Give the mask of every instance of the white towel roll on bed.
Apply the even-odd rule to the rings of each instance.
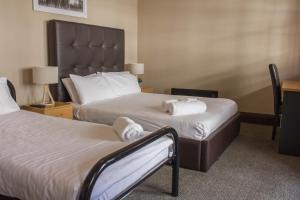
[[[183,99],[182,101],[187,102],[195,102],[200,101],[196,98],[185,98],[187,99]]]
[[[144,132],[143,127],[139,124],[135,123],[134,121],[129,118],[125,117],[119,117],[114,121],[113,126],[114,129],[122,139],[124,141],[133,141],[140,138],[144,136]]]
[[[168,104],[168,110],[170,114],[175,116],[182,115],[186,115],[197,114],[206,112],[207,107],[205,102],[199,101],[188,101],[190,102],[184,101],[177,101],[179,102],[175,102]]]
[[[182,102],[195,102],[200,101],[196,98],[186,98],[184,99],[174,99],[166,100],[162,102],[162,110],[165,112],[169,112],[169,104],[181,101]]]
[[[169,110],[168,111],[169,107],[170,102],[171,103],[178,102],[178,100],[176,99],[172,99],[170,100],[166,100],[162,102],[162,108],[164,112],[168,112]]]

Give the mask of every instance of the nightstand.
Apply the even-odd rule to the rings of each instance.
[[[144,93],[154,93],[154,88],[145,86],[142,86],[141,89],[143,90],[140,90]]]
[[[73,106],[69,103],[59,102],[55,102],[55,106],[48,107],[42,108],[31,106],[24,106],[20,107],[24,110],[25,110],[42,114],[50,116],[59,117],[70,119],[73,119]]]

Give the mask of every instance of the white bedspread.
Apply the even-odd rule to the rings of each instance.
[[[73,200],[78,198],[80,187],[89,171],[95,163],[103,157],[127,145],[128,143],[121,142],[118,136],[110,126],[68,120],[59,118],[49,117],[25,111],[21,111],[5,115],[0,115],[0,194],[8,196],[16,197],[23,200]],[[93,199],[110,199],[114,197],[148,172],[155,166],[168,158],[169,154],[169,148],[173,142],[168,137],[164,137],[109,167],[100,177],[97,182],[92,194]]]
[[[109,100],[101,101],[85,105],[76,105],[75,113],[75,117],[80,120],[111,125],[117,117],[124,116],[128,117],[132,119],[143,126],[145,130],[154,131],[167,125],[175,128],[177,131],[180,137],[198,140],[203,140],[230,118],[238,112],[237,104],[233,101],[228,99],[218,98],[198,98],[202,101],[205,102],[207,106],[207,110],[205,113],[182,116],[172,116],[169,114],[162,111],[162,101],[175,98],[179,99],[192,98],[184,96],[176,96],[160,94],[142,93],[136,94],[128,95]]]

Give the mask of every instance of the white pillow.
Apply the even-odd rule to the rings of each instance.
[[[89,77],[83,77],[76,75],[72,75],[71,73],[70,78],[72,79],[80,100],[79,104],[84,104],[91,103],[97,101],[115,98],[116,96],[111,87],[105,78],[101,75]]]
[[[70,79],[72,78],[66,78],[62,79],[62,81],[66,89],[67,90],[70,97],[73,103],[75,103],[79,104],[80,100],[80,99],[77,92],[74,84],[72,80]]]
[[[117,96],[121,96],[130,94],[139,93],[141,92],[141,89],[139,85],[137,77],[127,72],[114,72],[116,73],[111,72],[109,73],[102,73],[103,76],[107,79],[113,90]]]
[[[75,86],[71,78],[63,78],[62,81],[73,103],[77,103],[78,104],[80,103],[80,99],[77,91],[76,90]],[[99,76],[96,74],[92,74],[84,77],[90,77]]]
[[[4,114],[8,114],[9,113],[19,111],[20,109],[19,107],[14,100],[11,95],[7,84],[7,79],[2,77],[0,77],[0,115]]]
[[[120,75],[125,74],[132,74],[128,71],[122,71],[118,72],[97,72],[97,74],[122,74]]]

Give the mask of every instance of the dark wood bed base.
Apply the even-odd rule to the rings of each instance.
[[[204,172],[208,171],[210,167],[220,156],[230,144],[238,135],[240,130],[240,114],[238,113],[227,121],[215,131],[207,138],[200,142],[195,142],[194,140],[181,138],[179,140],[181,148],[181,166],[190,169],[199,170]],[[174,95],[193,96],[214,98],[218,98],[218,91],[212,90],[186,89],[180,88],[171,88],[171,94]],[[184,155],[190,155],[185,157]]]
[[[124,31],[122,30],[83,24],[54,20],[48,21],[48,58],[50,66],[58,66],[59,74],[59,84],[51,86],[51,91],[57,101],[71,101],[68,93],[64,87],[61,79],[69,76],[69,74],[87,75],[93,73],[107,71],[124,71],[124,54],[125,49],[124,40]],[[203,141],[199,141],[180,138],[179,145],[180,143],[181,167],[195,170],[206,171],[218,158],[230,143],[239,133],[239,114],[237,114],[225,123],[206,139]],[[183,92],[185,95],[194,94],[202,95],[212,97],[218,97],[218,91],[200,91],[174,88],[172,91],[173,94],[179,94]]]
[[[181,167],[200,171],[207,172],[212,165],[221,155],[234,139],[238,136],[240,129],[239,113],[237,113],[209,136],[209,137],[202,141],[198,141],[190,139],[181,138],[179,139],[180,153],[180,161]]]
[[[179,152],[178,137],[177,133],[174,128],[169,127],[165,127],[149,135],[144,138],[133,143],[117,151],[110,154],[98,161],[90,171],[84,181],[79,194],[79,200],[90,200],[91,195],[94,187],[99,177],[107,168],[115,163],[148,145],[157,140],[165,136],[169,136],[173,139],[174,143],[173,148],[173,155],[158,165],[150,171],[130,187],[117,196],[115,199],[122,199],[126,196],[138,186],[142,183],[150,176],[163,166],[167,164],[172,166],[172,190],[171,195],[175,197],[178,196],[179,178]],[[8,80],[8,86],[10,90],[12,96],[16,101],[16,95],[14,86]],[[16,198],[8,197],[4,196],[0,194],[0,200],[17,200]]]

